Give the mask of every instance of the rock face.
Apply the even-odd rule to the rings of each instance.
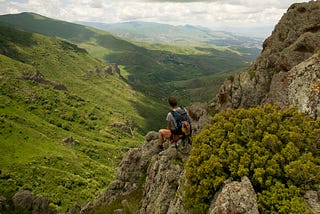
[[[157,153],[156,148],[156,141],[158,134],[157,132],[150,132],[146,137],[146,142],[138,148],[130,149],[122,160],[119,166],[116,176],[116,180],[111,183],[107,189],[103,192],[92,202],[82,211],[85,213],[95,207],[110,203],[120,195],[125,195],[137,189],[141,182],[141,178],[145,177],[146,172],[148,167],[148,162],[153,155]]]
[[[209,121],[210,119],[210,117],[208,113],[208,108],[207,104],[203,103],[191,103],[187,108],[188,113],[192,119],[192,126],[193,134],[196,134],[200,132]]]
[[[33,214],[48,214],[57,213],[51,209],[49,205],[49,201],[45,198],[43,197],[35,196],[29,191],[22,191],[17,193],[13,196],[12,200],[15,207],[19,207],[31,212]]]
[[[43,74],[39,71],[34,72],[34,73],[27,71],[23,71],[22,74],[22,78],[26,80],[29,80],[37,82],[43,84],[52,86],[54,89],[59,90],[67,91],[67,87],[62,84],[51,81],[46,79]]]
[[[316,214],[320,213],[320,186],[318,190],[319,191],[307,191],[304,196],[305,201],[306,203],[310,208],[312,212],[312,213]]]
[[[243,177],[240,182],[235,182],[237,181],[226,183],[217,197],[212,203],[210,209],[209,214],[244,214],[248,213],[253,214],[259,214],[257,200],[257,196],[250,181],[247,177]]]
[[[105,73],[112,74],[116,74],[120,77],[121,75],[120,70],[117,64],[116,63],[112,63],[105,68]]]
[[[319,100],[312,98],[319,97],[318,85],[320,81],[319,78],[319,57],[314,55],[320,48],[320,1],[311,1],[308,3],[301,3],[293,4],[283,16],[275,28],[271,36],[264,41],[262,53],[248,70],[234,76],[233,80],[228,80],[222,85],[218,94],[208,106],[218,111],[228,108],[237,108],[241,107],[246,108],[268,103],[278,103],[282,108],[297,105],[301,111],[309,113],[313,116],[319,117]],[[305,80],[303,92],[298,95],[294,95],[300,88],[301,82]],[[304,76],[301,79],[299,75]],[[296,96],[299,96],[298,100]]]
[[[112,203],[117,197],[130,194],[138,188],[143,188],[143,197],[140,203],[138,213],[156,213],[160,214],[171,213],[185,213],[181,197],[178,193],[179,188],[184,181],[184,170],[182,166],[184,161],[188,155],[191,146],[187,145],[183,146],[178,143],[176,148],[174,144],[167,142],[164,144],[165,150],[160,152],[157,149],[157,144],[158,132],[149,132],[146,137],[146,142],[138,148],[130,149],[121,162],[116,175],[116,180],[109,185],[107,189],[103,192],[92,202],[82,207],[81,213],[91,213],[94,208]]]
[[[320,118],[320,58],[317,54],[312,57],[296,66],[289,71],[287,77],[288,75],[288,102],[292,105],[297,106],[300,111],[306,113],[314,118]]]
[[[185,154],[179,150],[184,148],[182,147],[176,148],[172,144],[169,148],[157,155],[152,158],[149,166],[147,172],[147,176],[144,187],[144,195],[143,199],[141,203],[141,208],[138,213],[142,214],[147,213],[156,213],[160,214],[171,213],[186,213],[183,206],[182,198],[180,198],[177,190],[181,188],[181,184],[183,184],[183,176],[184,172],[183,165],[186,154]]]

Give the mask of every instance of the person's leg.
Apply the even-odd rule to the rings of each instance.
[[[160,129],[159,132],[158,137],[158,141],[159,147],[163,147],[163,141],[164,137],[166,139],[170,139],[171,134],[171,130],[165,129]]]

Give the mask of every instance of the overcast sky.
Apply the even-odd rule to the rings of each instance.
[[[187,24],[204,26],[216,30],[225,30],[253,36],[266,37],[270,35],[274,27],[291,4],[306,1],[302,0],[170,0],[71,0],[0,0],[0,14],[8,14],[24,12],[34,12],[48,17],[72,22],[79,21],[85,21],[111,23],[133,21],[142,21],[164,23],[176,25],[183,25]]]

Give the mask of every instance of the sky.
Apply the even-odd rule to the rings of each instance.
[[[162,23],[176,25],[192,25],[206,27],[215,30],[223,30],[244,35],[264,38],[270,35],[274,27],[292,3],[306,2],[308,0],[170,0],[73,0],[0,0],[0,15],[7,14],[12,14],[24,12],[34,12],[47,17],[72,22],[90,22],[113,23],[133,21],[141,21]]]

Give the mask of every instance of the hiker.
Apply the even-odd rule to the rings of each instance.
[[[176,97],[171,96],[168,98],[168,102],[172,109],[172,111],[168,112],[166,119],[167,123],[167,129],[161,129],[159,130],[158,139],[158,147],[160,151],[163,150],[163,143],[164,139],[170,140],[172,142],[177,142],[180,138],[185,136],[188,135],[188,138],[191,134],[191,126],[189,117],[187,112],[185,109],[178,106],[177,99]],[[185,125],[189,127],[186,127],[185,129]]]

